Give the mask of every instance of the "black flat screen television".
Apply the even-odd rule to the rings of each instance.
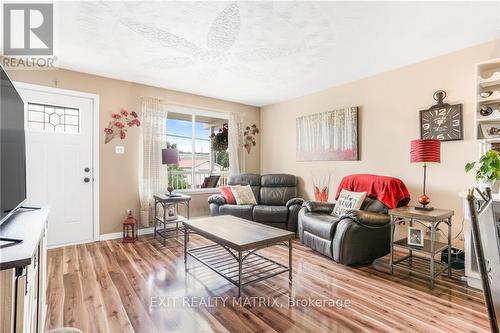
[[[0,186],[0,224],[6,221],[12,213],[16,211],[23,203],[26,199],[26,152],[24,122],[24,102],[3,67],[0,65],[1,74],[0,97]]]

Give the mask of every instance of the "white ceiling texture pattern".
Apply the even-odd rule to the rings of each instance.
[[[499,2],[235,2],[57,2],[55,6],[56,26],[55,50],[60,67],[130,81],[259,106],[265,105],[296,97],[453,51],[498,38],[499,18]]]

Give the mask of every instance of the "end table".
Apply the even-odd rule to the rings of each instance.
[[[418,210],[411,206],[389,209],[391,225],[390,273],[393,274],[394,267],[396,266],[405,270],[419,274],[424,274],[420,271],[417,271],[413,265],[413,261],[415,258],[423,260],[428,260],[429,266],[429,273],[423,275],[427,275],[430,279],[430,288],[434,287],[435,278],[448,269],[448,276],[451,277],[451,235],[452,217],[454,214],[454,210],[436,209],[429,211]],[[408,221],[411,228],[415,222],[420,224],[430,231],[430,239],[424,239],[424,246],[422,247],[409,245],[406,237],[398,240],[394,240],[395,225],[403,221]],[[447,243],[438,242],[436,239],[436,234],[441,223],[447,225]],[[448,264],[436,263],[434,259],[437,254],[445,249],[448,249]],[[408,250],[408,255],[401,257],[394,261],[394,247],[402,248]],[[424,254],[427,258],[413,255],[413,252]],[[436,268],[436,264],[440,266]]]
[[[183,235],[184,229],[182,222],[190,219],[190,204],[191,196],[180,194],[174,196],[170,196],[166,194],[158,194],[154,196],[154,239],[158,235],[163,238],[163,244],[165,244],[167,238],[177,237],[179,234]],[[167,211],[172,205],[178,207],[178,204],[183,204],[186,208],[187,214],[186,218],[177,215],[177,219],[171,220],[167,220]],[[160,211],[162,215],[158,217],[158,206],[161,206]],[[160,229],[156,226],[160,223]],[[164,228],[161,228],[162,224]]]

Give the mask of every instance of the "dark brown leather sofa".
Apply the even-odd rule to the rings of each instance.
[[[263,175],[248,173],[230,175],[228,182],[229,185],[250,185],[253,191],[257,205],[239,205],[227,204],[223,196],[219,194],[213,195],[208,198],[209,207],[211,216],[222,215],[231,215],[272,226],[293,231],[297,231],[297,217],[304,200],[297,197],[298,190],[297,185],[298,181],[296,176],[289,174],[271,174]]]
[[[302,243],[342,264],[349,265],[369,263],[376,259],[386,255],[390,252],[390,218],[388,214],[388,208],[381,202],[368,196],[364,201],[360,210],[351,211],[343,216],[337,217],[331,215],[335,205],[334,203],[323,203],[315,201],[306,201],[298,215],[298,234]]]

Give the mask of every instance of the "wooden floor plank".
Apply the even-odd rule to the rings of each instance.
[[[244,288],[243,300],[253,300],[257,303],[237,303],[237,288],[194,260],[190,260],[188,274],[184,271],[183,244],[177,240],[168,240],[165,245],[148,236],[132,244],[125,244],[112,240],[50,250],[48,261],[48,305],[46,329],[60,328],[64,325],[78,327],[88,332],[333,332],[488,332],[489,328],[481,292],[463,285],[456,272],[453,278],[440,277],[434,289],[430,289],[425,278],[396,270],[394,275],[388,274],[387,257],[377,260],[370,266],[350,267],[340,265],[295,241],[293,263],[294,282],[290,286],[287,275],[283,274]],[[300,305],[290,306],[290,300],[350,300],[348,307]],[[286,263],[288,250],[279,246],[259,251],[264,255]],[[191,237],[190,246],[207,244],[207,240],[195,235]],[[170,300],[169,305],[153,306],[153,299]],[[227,300],[224,307],[221,299]]]

